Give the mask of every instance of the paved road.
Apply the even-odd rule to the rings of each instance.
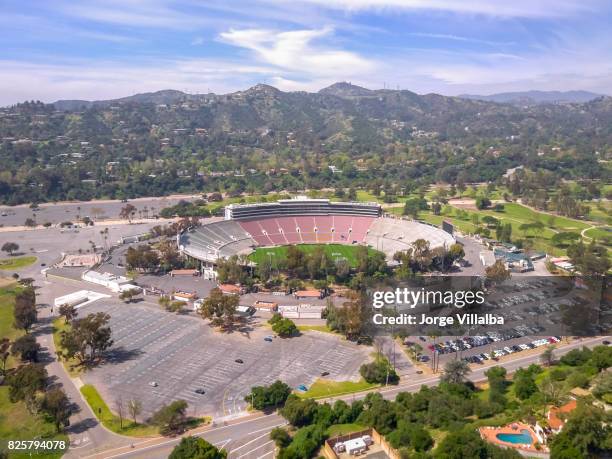
[[[273,446],[268,437],[269,432],[273,427],[284,424],[284,419],[277,414],[269,415],[243,421],[233,425],[218,427],[197,434],[212,443],[227,450],[229,459],[248,459],[271,458],[273,454]],[[147,459],[157,459],[166,458],[180,439],[170,439],[166,440],[146,441],[135,443],[133,448],[120,448],[109,450],[97,455],[85,456],[86,459],[116,458]],[[401,392],[417,392],[422,385],[433,386],[439,383],[439,376],[423,375],[415,375],[411,380],[406,380],[397,386],[383,388],[378,390],[386,399],[393,399]],[[540,354],[532,354],[501,364],[510,372],[539,361]],[[557,349],[556,355],[560,356],[575,348],[600,344],[603,338],[590,338],[571,343]],[[473,371],[470,376],[471,380],[475,382],[486,380],[485,371],[493,365],[487,365]],[[349,402],[364,398],[367,393],[361,393],[333,398],[326,401],[332,402],[339,399]]]

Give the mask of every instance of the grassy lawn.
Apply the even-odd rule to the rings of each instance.
[[[17,270],[31,265],[35,263],[38,257],[32,256],[22,256],[20,257],[13,257],[0,259],[0,270]]]
[[[135,423],[129,419],[124,419],[122,428],[121,429],[119,417],[113,414],[95,387],[91,385],[83,385],[80,390],[85,399],[88,403],[96,416],[103,425],[110,430],[116,433],[129,436],[140,437],[155,436],[159,434],[158,427],[144,424]]]
[[[612,207],[609,202],[601,205],[601,209],[591,205],[591,209],[588,215],[588,219],[592,221],[610,225],[612,222]]]
[[[70,328],[70,324],[66,324],[63,317],[58,317],[53,322],[53,339],[56,351],[59,353],[63,350],[60,342],[61,332]],[[76,377],[83,372],[83,368],[78,365],[78,361],[75,359],[71,359],[67,360],[61,359],[65,369],[71,377]]]
[[[434,441],[434,445],[432,449],[435,449],[444,439],[448,434],[448,432],[442,430],[436,429],[428,429],[428,430]]]
[[[299,392],[297,395],[301,398],[323,398],[358,392],[368,390],[379,386],[379,384],[374,384],[361,380],[357,382],[351,381],[334,381],[320,378],[315,381],[306,392]]]
[[[23,402],[11,403],[8,396],[8,387],[0,385],[0,439],[31,440],[35,439],[56,440],[67,440],[67,436],[56,433],[54,425],[46,421],[41,417],[30,414]],[[15,284],[0,289],[0,338],[8,338],[12,341],[25,333],[12,327],[14,299],[20,288]],[[39,457],[58,458],[62,456],[61,452],[44,454],[40,452]],[[11,453],[11,458],[25,458],[31,456],[28,452],[16,454]],[[15,367],[17,361],[11,355],[7,361],[7,368]],[[4,448],[4,444],[0,443],[0,448]]]
[[[13,328],[13,311],[15,295],[21,288],[16,284],[0,289],[0,338],[7,338],[12,341],[13,341],[20,337],[26,332]],[[7,369],[16,365],[16,358],[9,354],[6,365]]]
[[[557,232],[573,232],[577,234],[591,225],[582,221],[564,217],[551,215],[535,211],[517,203],[504,203],[504,210],[500,212],[489,210],[464,210],[464,217],[459,219],[458,214],[459,209],[452,207],[450,213],[447,208],[442,211],[446,211],[444,216],[433,216],[429,213],[423,212],[418,216],[431,223],[439,224],[437,220],[447,219],[453,222],[460,231],[472,233],[475,229],[472,219],[474,214],[478,215],[480,219],[486,215],[494,217],[504,223],[510,223],[512,227],[512,240],[527,238],[533,241],[534,250],[541,250],[553,255],[564,255],[565,251],[551,244],[550,240]],[[544,225],[544,229],[536,234],[532,232],[526,233],[520,229],[521,224],[539,222]],[[495,237],[494,230],[490,236]]]
[[[352,433],[361,431],[366,429],[368,427],[359,424],[353,423],[348,423],[346,424],[339,424],[328,427],[326,432],[328,437],[332,438],[338,436]]]
[[[345,258],[351,267],[357,267],[357,261],[356,254],[358,246],[335,244],[300,244],[296,246],[305,253],[311,252],[318,248],[322,247],[327,254],[333,259],[340,258]],[[288,246],[281,246],[269,248],[257,248],[248,258],[255,263],[259,263],[270,256],[273,264],[276,261],[285,260]],[[376,253],[374,249],[369,248],[367,253],[372,254]]]
[[[298,325],[297,328],[301,331],[316,331],[334,334],[336,333],[330,329],[325,325]]]
[[[16,294],[21,288],[14,284],[0,289],[0,338],[7,338],[13,340],[21,336],[25,332],[14,329],[12,325],[13,321],[13,315],[14,299]]]
[[[612,227],[606,226],[608,227],[602,227],[594,228],[590,229],[585,232],[585,236],[596,239],[598,241],[606,245],[612,245]]]
[[[572,232],[578,234],[583,230],[592,226],[586,222],[561,216],[557,216],[535,211],[517,203],[504,203],[504,210],[500,212],[490,210],[467,210],[448,205],[443,207],[441,215],[435,215],[430,211],[421,211],[418,215],[418,219],[437,226],[441,226],[443,220],[447,220],[453,223],[456,229],[465,234],[474,233],[476,228],[472,220],[474,215],[478,215],[480,220],[485,216],[491,216],[504,223],[510,223],[512,227],[512,240],[527,239],[532,241],[534,249],[546,252],[555,256],[565,255],[565,250],[554,246],[549,240],[558,232]],[[587,230],[585,235],[595,239],[609,246],[612,232],[608,231],[603,227]],[[536,233],[532,231],[525,232],[519,228],[522,224],[540,222],[544,225],[544,229]],[[403,207],[386,209],[387,212],[397,215],[403,215]],[[595,209],[598,214],[598,221],[608,217],[603,211]],[[491,237],[495,238],[495,232],[491,229]]]
[[[8,387],[2,386],[0,389],[0,439],[6,440],[10,439],[17,440],[31,440],[35,439],[44,440],[62,440],[68,442],[67,435],[56,433],[54,425],[46,421],[41,417],[30,414],[23,402],[11,403],[8,394]],[[50,452],[44,455],[41,449],[35,457],[56,458],[60,458],[64,452]],[[27,458],[31,457],[30,452],[25,451],[21,453],[16,453],[12,452],[9,457],[14,458]],[[0,445],[4,447],[4,441]]]

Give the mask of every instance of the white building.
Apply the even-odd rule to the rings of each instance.
[[[363,438],[356,438],[354,439],[348,440],[344,442],[344,445],[347,453],[351,455],[358,455],[363,453],[367,450],[367,446]]]
[[[320,319],[324,310],[327,306],[322,305],[300,304],[298,305],[284,305],[278,306],[278,311],[282,316],[286,318],[305,319]]]
[[[137,287],[131,284],[131,280],[125,277],[115,275],[111,273],[101,273],[94,271],[87,271],[82,274],[82,279],[85,281],[104,286],[114,292],[120,292],[126,289],[125,285],[130,285],[129,289]]]
[[[54,302],[54,306],[57,307],[64,305],[75,306],[79,305],[89,300],[89,292],[84,290],[74,292],[66,295],[55,298]]]

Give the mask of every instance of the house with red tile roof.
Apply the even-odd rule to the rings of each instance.
[[[572,412],[577,408],[577,402],[574,398],[567,403],[560,407],[551,407],[547,414],[547,418],[550,429],[556,434],[560,432],[565,424],[568,415]]]

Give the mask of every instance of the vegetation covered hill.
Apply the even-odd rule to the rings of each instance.
[[[375,183],[399,190],[433,182],[454,183],[499,180],[507,169],[521,165],[555,171],[560,178],[608,180],[612,138],[612,98],[603,97],[581,104],[518,106],[430,94],[421,95],[405,90],[371,90],[340,82],[316,93],[283,92],[265,84],[231,94],[187,94],[172,90],[137,95],[112,101],[61,101],[51,104],[28,102],[0,110],[0,159],[4,167],[0,173],[0,202],[14,204],[23,202],[98,197],[125,197],[195,191],[266,192],[274,190],[351,186],[369,188]]]

